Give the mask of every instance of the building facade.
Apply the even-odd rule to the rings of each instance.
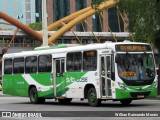
[[[47,0],[48,21],[48,24],[50,24],[66,16],[84,8],[91,5],[91,0]],[[94,15],[86,19],[94,32],[98,32],[109,31],[109,28],[106,26],[109,26],[113,33],[114,32],[122,32],[127,31],[126,27],[121,18],[121,17],[118,18],[117,14],[117,10],[114,8],[110,8],[108,9],[103,11],[103,16],[106,20],[107,21],[102,20],[103,18],[98,15]],[[42,20],[42,16],[41,12],[42,2],[41,0],[36,0],[36,12],[37,16],[36,18],[37,22],[43,21]],[[86,23],[82,23],[73,28],[76,31],[89,31],[89,29],[86,24]],[[118,24],[118,21],[120,23],[120,27]],[[81,25],[83,24],[83,26]],[[118,20],[119,18],[119,21]],[[108,23],[105,23],[106,22]],[[101,24],[103,25],[100,25]]]
[[[29,25],[31,23],[36,21],[35,16],[36,15],[35,12],[35,0],[0,0],[0,11],[1,11],[18,20],[25,24],[25,25]],[[14,28],[14,27],[1,24],[0,23],[0,28],[4,29],[13,28]],[[2,20],[0,20],[1,22],[5,22]]]
[[[4,12],[9,15],[27,25],[34,22],[42,22],[42,0],[0,0],[0,11]],[[48,25],[60,19],[86,7],[91,6],[91,0],[47,0]],[[109,26],[111,30],[113,32],[126,32],[125,26],[121,18],[120,21],[120,27],[118,24],[118,19],[117,12],[115,8],[110,8],[108,9],[103,11],[103,17],[96,15],[92,15],[91,17],[87,18],[88,23],[93,31],[96,32],[109,32]],[[26,47],[32,49],[38,45],[39,45],[39,42],[35,42],[34,38],[30,37],[32,36],[28,36],[18,37],[16,36],[12,47],[19,51],[19,46],[20,48],[22,43],[24,49],[24,47]],[[90,28],[87,26],[85,22],[83,22],[74,27],[73,28],[74,31],[83,32],[90,32]],[[11,37],[1,35],[3,36],[1,37],[0,38],[0,48],[1,50],[8,45],[11,39]],[[56,44],[67,43],[65,44],[77,43],[77,39],[73,37],[72,39],[68,39],[63,38],[57,39]],[[87,44],[89,43],[96,42],[95,38],[89,37],[82,41],[83,44]],[[0,24],[0,28],[6,29],[12,27]],[[103,42],[107,40],[105,39],[100,41]],[[113,38],[107,38],[112,41]],[[105,17],[106,21],[102,20]]]
[[[27,25],[28,25],[31,23],[38,22],[42,22],[42,0],[0,0],[0,11],[2,11],[14,18],[17,19],[23,23]],[[48,23],[49,24],[50,24],[66,16],[84,8],[91,5],[91,0],[47,0]],[[103,18],[98,15],[94,15],[88,18],[87,19],[88,23],[91,27],[91,28],[94,32],[98,32],[109,31],[109,28],[106,26],[109,26],[112,31],[115,32],[120,32],[127,31],[127,30],[121,18],[122,17],[119,17],[119,21],[118,20],[117,12],[115,8],[110,8],[108,9],[103,11],[103,17],[107,20],[104,22]],[[86,24],[87,23],[82,22],[82,23],[73,28],[76,31],[89,31],[89,29]],[[8,27],[8,26],[0,24],[0,28],[4,28],[6,29],[11,27]],[[120,26],[118,25],[118,21],[120,24]]]
[[[10,16],[18,20],[27,25],[34,22],[43,22],[42,19],[42,0],[0,0],[0,11],[4,12]],[[47,0],[48,25],[66,16],[84,8],[91,5],[91,0]],[[102,21],[102,17],[98,16],[99,15],[94,15],[86,19],[91,28],[94,32],[108,32],[109,30],[110,29],[106,26],[110,26],[112,32],[121,32],[125,31],[124,26],[124,25],[121,19],[120,18],[120,23],[121,29],[119,29],[118,25],[117,12],[114,8],[112,8],[103,11],[103,16],[106,20],[107,21]],[[41,43],[30,36],[19,33],[15,38],[8,51],[8,53],[15,52],[26,51],[31,50],[36,47],[41,45]],[[12,35],[13,35],[13,31],[8,32],[4,36],[4,32],[0,33],[0,56],[1,58],[3,54],[3,50],[9,45]],[[76,37],[75,36],[69,37],[63,36],[56,41],[57,43],[55,44],[60,44],[64,43],[68,44],[77,43]],[[85,31],[90,31],[89,27],[87,26],[85,22],[82,22],[82,24],[79,24],[73,28],[75,32],[76,31],[80,31],[81,32]],[[81,39],[83,44],[93,43],[95,42],[96,44],[97,40],[92,36],[88,37],[87,35],[83,40]],[[100,42],[102,43],[108,40],[114,39],[110,37],[106,38],[101,38],[99,37]],[[8,28],[8,26],[2,25],[0,23],[0,28]],[[119,40],[123,39],[125,38],[119,38],[121,39]],[[0,76],[1,74],[1,69],[0,71]]]

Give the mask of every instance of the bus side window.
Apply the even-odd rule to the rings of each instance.
[[[24,58],[14,58],[13,63],[13,73],[15,74],[24,73],[24,65],[25,67],[24,62]]]
[[[38,58],[38,72],[51,72],[52,66],[52,59],[51,55],[40,55]]]
[[[74,53],[68,53],[67,56],[67,64],[66,62],[67,67],[67,71],[73,72],[76,71],[81,71],[82,63],[82,53],[80,52],[76,52]]]
[[[93,50],[95,51],[85,51],[83,54],[83,70],[88,71],[95,71],[97,68],[97,51]]]
[[[13,63],[12,59],[5,59],[4,62],[4,74],[12,74],[12,71]]]
[[[36,73],[37,71],[37,56],[28,56],[30,57],[26,57],[25,62],[26,60],[25,64],[26,62],[25,67],[25,72],[28,73]]]

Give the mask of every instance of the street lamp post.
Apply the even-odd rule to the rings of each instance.
[[[42,24],[43,28],[42,26],[43,30],[42,28],[43,36],[43,46],[48,46],[48,37],[47,24],[47,13],[46,4],[46,0],[42,0]]]

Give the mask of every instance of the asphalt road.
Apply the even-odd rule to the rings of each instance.
[[[132,117],[127,118],[125,115],[127,112],[127,114],[134,113],[134,112],[138,114],[143,112],[144,113],[154,113],[158,114],[158,117],[150,117],[150,118],[145,116],[147,118],[144,120],[150,120],[151,118],[157,120],[160,119],[160,112],[156,112],[160,110],[160,100],[158,99],[152,99],[136,100],[132,102],[130,106],[124,106],[119,103],[121,102],[105,101],[101,103],[103,104],[99,107],[90,107],[87,102],[88,101],[80,101],[79,99],[75,99],[69,104],[67,104],[63,105],[53,99],[49,100],[47,100],[45,104],[31,104],[29,98],[8,96],[4,95],[0,92],[0,111],[3,112],[7,111],[12,112],[17,112],[18,110],[18,113],[27,111],[28,112],[33,112],[42,113],[46,113],[43,115],[48,115],[52,114],[52,118],[54,115],[54,119],[58,119],[67,120],[65,119],[80,120],[82,116],[83,118],[84,116],[86,117],[82,120],[92,118],[93,120],[102,119],[111,119],[111,117],[99,117],[102,113],[102,116],[107,113],[107,114],[111,114],[111,116],[115,115],[113,119],[120,119],[124,120],[124,119],[128,120],[129,119],[133,120],[136,118]],[[119,113],[120,117],[116,117],[115,113]],[[7,118],[6,120],[10,120],[11,118]],[[36,118],[28,118],[30,119],[34,119],[36,120]],[[19,118],[12,118],[13,119],[21,119]],[[50,119],[49,116],[48,118],[44,118],[46,119]],[[0,118],[0,120],[3,119],[4,118]],[[40,120],[42,119],[37,118]]]

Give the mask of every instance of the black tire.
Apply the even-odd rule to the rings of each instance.
[[[30,102],[33,104],[38,104],[46,102],[45,101],[45,99],[43,98],[39,98],[38,95],[37,89],[34,87],[32,87],[29,91]]]
[[[98,97],[97,96],[95,88],[91,88],[88,90],[87,99],[88,97],[88,102],[90,106],[95,107],[99,106],[101,104],[101,100],[96,98]]]
[[[132,101],[131,99],[122,99],[124,100],[120,100],[121,104],[126,106],[130,104]]]
[[[72,98],[66,98],[64,99],[58,99],[59,103],[64,104],[70,103],[72,100]]]

